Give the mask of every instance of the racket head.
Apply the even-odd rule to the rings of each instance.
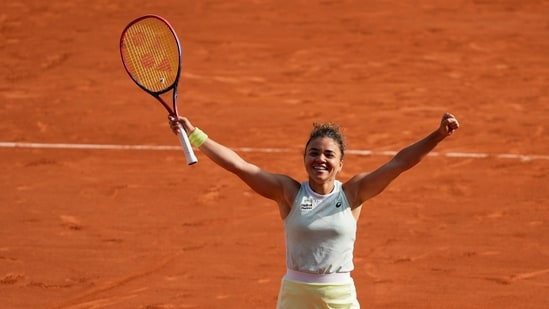
[[[120,40],[120,51],[123,64],[126,71],[130,77],[139,87],[153,95],[159,95],[177,87],[181,71],[182,61],[182,54],[180,42],[173,28],[168,21],[161,17],[156,15],[144,15],[134,20],[127,25],[123,31]]]

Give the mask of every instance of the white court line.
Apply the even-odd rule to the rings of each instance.
[[[70,149],[93,150],[181,150],[181,146],[151,145],[129,145],[107,144],[78,144],[56,143],[42,143],[20,142],[0,142],[0,148],[27,148],[50,149]],[[514,159],[522,161],[539,160],[549,160],[549,155],[517,154],[496,154],[482,153],[460,152],[448,152],[446,153],[432,152],[428,156],[443,156],[453,158],[476,158],[480,159],[485,158]],[[253,153],[291,153],[297,151],[286,148],[263,148],[241,147],[231,148],[240,152]],[[347,150],[346,153],[351,154],[365,156],[394,156],[398,151],[384,151],[362,150]]]

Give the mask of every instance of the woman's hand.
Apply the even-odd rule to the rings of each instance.
[[[181,117],[181,116],[177,118],[173,115],[169,115],[168,118],[170,127],[174,133],[175,134],[177,135],[180,129],[180,125],[182,126],[186,134],[190,134],[195,128],[191,123],[186,117]]]
[[[448,112],[443,115],[440,125],[439,129],[439,133],[443,136],[441,137],[446,137],[452,134],[453,134],[453,132],[459,128],[459,123],[455,116]]]

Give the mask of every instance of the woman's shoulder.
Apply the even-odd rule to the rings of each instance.
[[[285,191],[290,193],[295,192],[295,196],[297,193],[301,187],[303,183],[287,175],[279,174],[278,177],[279,177],[279,181],[284,190]]]

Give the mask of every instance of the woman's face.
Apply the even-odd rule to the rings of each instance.
[[[309,176],[310,181],[313,181],[317,183],[322,183],[331,180],[335,180],[336,175],[342,170],[343,164],[341,151],[337,142],[333,139],[329,137],[319,137],[310,141],[305,151],[304,162],[305,168]]]

